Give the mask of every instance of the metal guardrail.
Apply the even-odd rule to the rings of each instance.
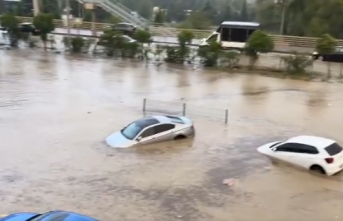
[[[280,47],[285,48],[288,52],[295,51],[302,49],[309,51],[315,49],[316,45],[317,38],[311,37],[287,36],[275,35],[271,35],[272,38],[275,44],[276,48]],[[176,37],[178,33],[186,29],[173,28],[156,26],[152,25],[149,29],[153,36],[170,37]],[[83,24],[76,26],[76,25],[72,27],[84,30],[102,31],[105,27],[110,24],[104,23],[81,22]],[[214,31],[210,30],[205,30],[187,29],[194,33],[196,39],[200,39],[208,36]],[[18,17],[20,21],[25,22],[32,22],[33,17]],[[56,27],[66,28],[65,27],[62,20],[54,20]],[[343,39],[337,41],[338,46],[343,46]]]
[[[228,124],[228,109],[219,109],[209,108],[201,106],[190,105],[186,103],[165,101],[152,100],[144,98],[143,101],[142,110],[144,115],[162,114],[167,115],[179,115],[198,118],[196,117],[205,118],[211,120],[220,121],[225,122],[223,123]]]

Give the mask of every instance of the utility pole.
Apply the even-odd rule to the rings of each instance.
[[[286,14],[288,7],[291,2],[291,0],[275,0],[275,3],[278,4],[281,9],[281,16],[280,29],[279,34],[282,35],[284,34],[284,30],[285,20]]]
[[[67,24],[67,36],[69,40],[69,38],[71,33],[70,32],[70,0],[65,0],[66,2],[66,8]]]
[[[40,11],[39,6],[39,1],[37,0],[33,0],[33,6],[34,16],[38,15]]]
[[[281,0],[281,17],[280,32],[279,31],[280,35],[283,35],[284,33],[284,29],[285,17],[287,8],[287,4],[284,2],[287,0]]]

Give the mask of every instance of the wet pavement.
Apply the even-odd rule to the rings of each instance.
[[[38,212],[56,209],[71,210],[96,217],[100,220],[120,221],[125,220],[188,220],[241,221],[256,220],[340,220],[343,216],[343,173],[329,178],[314,175],[282,165],[274,165],[256,152],[256,147],[264,143],[300,134],[310,134],[326,136],[343,143],[341,133],[343,127],[340,121],[343,105],[342,84],[311,82],[271,78],[254,75],[232,74],[168,65],[158,67],[137,62],[49,54],[36,50],[17,50],[13,51],[0,51],[0,141],[0,197],[2,204],[0,212],[4,214],[21,211],[33,211]],[[148,98],[147,108],[153,109],[158,107],[166,109],[180,103],[187,102],[187,107],[203,117],[195,117],[197,132],[195,139],[120,150],[107,147],[103,141],[106,136],[142,115],[141,111],[143,98]],[[229,125],[210,119],[204,115],[212,117],[229,108]],[[221,184],[225,178],[234,178],[234,185],[230,187]]]

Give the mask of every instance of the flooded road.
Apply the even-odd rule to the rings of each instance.
[[[264,143],[300,134],[311,134],[331,137],[343,143],[341,116],[343,104],[342,84],[335,84],[278,79],[249,75],[221,73],[164,65],[158,67],[135,62],[57,55],[34,51],[0,51],[0,183],[1,213],[5,214],[20,211],[31,211],[38,212],[58,209],[69,210],[93,216],[101,220],[115,221],[190,220],[204,221],[293,220],[340,220],[343,216],[343,173],[330,178],[313,175],[293,168],[273,164],[256,152],[256,147]],[[197,135],[194,139],[129,149],[111,149],[103,143],[105,137],[135,119],[141,117],[142,99],[148,97],[147,108],[166,108],[185,102],[191,114],[217,118],[222,110],[229,109],[229,122],[226,126],[222,122],[202,117],[196,117]],[[232,187],[224,186],[222,180],[230,177],[235,180]]]

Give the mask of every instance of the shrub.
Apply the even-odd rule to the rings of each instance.
[[[246,43],[245,49],[244,49],[247,56],[249,56],[250,60],[250,68],[252,69],[258,58],[259,53],[266,53],[271,52],[274,48],[274,43],[270,35],[260,30],[255,30],[250,36],[247,42]]]
[[[220,55],[221,61],[221,63],[220,63],[222,67],[230,68],[234,68],[238,66],[239,59],[240,53],[239,51],[234,50],[231,50],[227,51],[222,51]]]
[[[195,37],[193,32],[188,30],[184,30],[179,33],[178,34],[178,46],[170,46],[166,48],[167,59],[166,57],[165,61],[167,62],[182,63],[188,59],[189,57],[190,51],[191,51],[189,46],[194,38]]]
[[[130,58],[136,58],[137,55],[139,50],[139,43],[135,42],[127,42],[125,43],[124,44],[121,52],[121,56],[123,57]]]
[[[75,38],[71,38],[71,46],[72,52],[78,53],[82,52],[82,50],[85,45],[85,40],[81,37],[73,37]]]
[[[193,32],[189,30],[183,30],[179,33],[178,33],[177,37],[178,39],[179,45],[182,45],[191,44],[193,39],[195,38],[195,36]]]
[[[335,38],[328,34],[323,34],[320,39],[319,37],[316,43],[316,49],[319,54],[324,55],[333,53],[335,49],[337,42]],[[331,77],[330,62],[327,62],[327,77],[329,78]]]
[[[17,47],[18,45],[18,43],[22,36],[21,33],[18,28],[19,20],[13,14],[9,13],[6,13],[0,16],[0,23],[2,27],[7,29],[8,31],[8,36],[10,41],[10,45],[13,47]]]
[[[221,46],[219,43],[215,42],[211,42],[208,46],[200,47],[198,51],[198,55],[201,59],[201,62],[204,66],[209,67],[214,67],[218,65],[218,61],[220,56]]]
[[[313,60],[307,56],[301,55],[295,53],[295,54],[282,57],[282,61],[284,62],[285,66],[285,70],[287,73],[294,74],[302,74],[306,73],[307,69],[313,65]]]
[[[166,49],[166,56],[165,61],[171,63],[183,63],[184,61],[183,55],[182,57],[183,52],[181,52],[181,48],[178,46],[167,46]]]
[[[136,40],[140,43],[151,43],[153,41],[152,38],[151,33],[149,31],[143,30],[138,30],[134,33],[133,38]]]
[[[47,38],[48,33],[52,32],[55,29],[53,21],[53,16],[54,15],[41,13],[33,17],[33,24],[34,24],[36,28],[40,30],[40,36],[44,44],[44,48],[47,49],[47,47],[46,43],[48,39]]]

